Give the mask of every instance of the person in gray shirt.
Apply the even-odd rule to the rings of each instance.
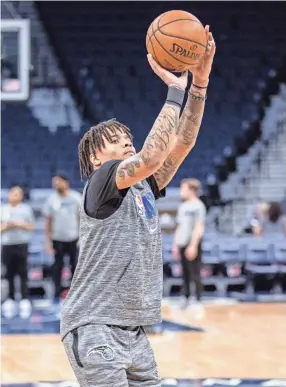
[[[201,240],[203,235],[206,215],[206,208],[203,202],[198,197],[200,190],[200,182],[196,179],[184,179],[181,183],[180,193],[183,203],[178,207],[177,222],[177,228],[175,233],[173,249],[173,254],[176,259],[181,259],[183,274],[185,302],[183,304],[183,309],[189,305],[190,291],[190,283],[193,282],[196,287],[196,298],[199,303],[201,299],[201,288],[202,288],[200,271],[201,269]]]
[[[29,316],[31,309],[31,304],[28,298],[28,288],[27,283],[28,273],[28,245],[30,240],[31,234],[34,229],[34,218],[32,209],[27,203],[22,203],[23,197],[23,192],[20,187],[16,186],[9,190],[8,203],[1,206],[1,234],[2,256],[2,260],[6,267],[9,290],[8,298],[2,306],[3,313],[8,317],[12,317],[16,314],[15,293],[15,288],[14,284],[15,276],[19,275],[21,285],[20,289],[21,293],[21,300],[19,304],[20,312],[21,317]]]
[[[43,211],[46,221],[45,233],[46,239],[46,251],[50,254],[54,254],[53,279],[55,287],[54,302],[58,303],[61,291],[61,277],[64,261],[64,256],[66,255],[70,258],[71,273],[74,273],[77,261],[77,247],[79,232],[79,209],[81,201],[81,194],[78,192],[70,189],[69,179],[64,175],[62,174],[53,177],[52,184],[55,191],[47,199]]]
[[[161,322],[162,276],[162,252],[160,223],[155,201],[164,194],[164,189],[173,177],[182,162],[194,146],[203,115],[207,85],[215,51],[215,45],[211,34],[206,26],[208,45],[206,53],[199,66],[193,69],[193,81],[181,119],[180,114],[187,85],[187,72],[178,77],[159,66],[149,53],[148,58],[150,66],[168,87],[167,99],[141,150],[136,153],[129,128],[114,119],[100,123],[87,131],[79,143],[79,157],[81,176],[88,179],[84,189],[80,212],[80,248],[78,262],[69,292],[61,312],[61,336],[66,353],[80,386],[121,387],[157,386],[161,385],[153,352],[143,327]]]
[[[286,236],[286,218],[283,214],[280,204],[277,202],[270,202],[266,216],[262,219],[257,220],[252,222],[252,228],[254,236],[277,238]]]

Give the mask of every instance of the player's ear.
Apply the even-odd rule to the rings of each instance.
[[[94,168],[95,167],[97,168],[101,166],[101,161],[92,154],[91,154],[89,158],[90,158],[90,161]]]

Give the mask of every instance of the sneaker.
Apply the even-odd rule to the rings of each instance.
[[[17,312],[16,303],[15,301],[11,299],[7,299],[2,305],[2,312],[4,317],[8,319],[10,319],[16,316]]]
[[[204,311],[204,307],[203,303],[199,301],[196,301],[194,302],[190,305],[192,310],[197,311],[197,312]]]
[[[29,318],[31,315],[32,311],[32,307],[31,302],[27,299],[22,299],[19,303],[19,313],[21,318],[24,319]]]
[[[183,310],[187,309],[190,303],[190,300],[188,298],[184,298],[181,303],[180,305],[180,309]]]

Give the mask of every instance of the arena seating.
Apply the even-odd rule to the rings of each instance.
[[[256,238],[250,236],[242,238],[232,237],[225,237],[216,235],[215,239],[210,235],[205,238],[203,244],[203,263],[201,272],[205,291],[211,291],[215,294],[221,297],[225,297],[232,292],[234,297],[245,299],[248,297],[254,297],[257,292],[260,293],[267,290],[270,297],[274,295],[281,295],[286,289],[286,249],[285,238],[268,239]],[[181,273],[179,267],[179,263],[173,261],[171,254],[172,238],[172,234],[163,234],[163,252],[165,280],[164,281],[164,296],[170,295],[174,287],[178,287],[182,285]],[[237,291],[235,295],[234,290]]]
[[[204,289],[204,295],[223,297],[229,296],[241,300],[256,299],[263,296],[265,300],[283,296],[286,291],[286,248],[285,239],[257,239],[250,236],[241,238],[206,234],[203,243],[203,263],[201,271]],[[39,226],[33,234],[32,242],[29,249],[29,288],[31,293],[40,290],[46,299],[50,299],[53,292],[53,287],[51,279],[51,274],[53,259],[43,251],[44,244],[43,225]],[[180,262],[172,260],[171,250],[173,234],[163,234],[164,285],[164,296],[174,295],[182,285]],[[62,282],[63,288],[69,288],[71,272],[67,261],[62,274]],[[0,277],[5,279],[5,270],[4,266]]]
[[[148,8],[144,2],[122,3],[79,3],[67,4],[59,1],[53,8],[42,2],[37,2],[38,10],[66,74],[88,106],[94,121],[115,117],[130,126],[135,134],[136,146],[141,146],[165,98],[166,89],[151,71],[145,58],[145,34],[148,26],[157,15],[169,9],[181,8],[194,13],[205,23],[209,23],[216,37],[218,48],[209,91],[206,113],[197,146],[181,168],[172,184],[177,185],[181,177],[192,174],[203,180],[212,168],[213,159],[217,154],[221,154],[226,145],[231,145],[235,136],[241,132],[242,120],[251,120],[256,112],[255,93],[258,87],[258,82],[264,80],[270,68],[278,67],[283,57],[275,54],[285,48],[285,28],[282,9],[285,5],[274,7],[269,3],[259,3],[255,9],[246,3],[236,4],[188,3],[154,3]],[[99,22],[94,23],[94,14]],[[261,39],[262,33],[265,39]]]
[[[204,295],[211,295],[222,297],[231,296],[242,300],[247,299],[253,299],[260,297],[261,290],[266,290],[269,297],[280,297],[286,290],[286,248],[285,237],[264,239],[247,236],[241,237],[229,236],[215,232],[207,231],[203,241],[203,256],[202,274],[204,289]],[[32,294],[40,291],[46,299],[50,299],[53,293],[51,274],[53,258],[44,252],[44,220],[40,215],[43,204],[50,190],[36,189],[31,191],[31,203],[36,214],[36,228],[33,234],[29,248],[29,287]],[[163,234],[164,290],[164,295],[168,296],[177,292],[182,284],[180,264],[172,259],[171,250],[174,234],[169,231]],[[70,272],[67,262],[62,273],[63,288],[68,288],[70,281]],[[7,201],[7,190],[2,190],[2,200]],[[5,277],[4,267],[0,276]]]
[[[225,297],[231,294],[236,298],[250,297],[267,289],[270,296],[279,295],[286,291],[286,246],[283,240],[270,241],[266,240],[256,240],[250,237],[239,241],[235,238],[219,238],[216,243],[203,242],[203,256],[202,275],[205,294],[212,294],[221,297]],[[47,299],[52,293],[52,287],[50,277],[52,260],[43,250],[43,233],[39,232],[34,234],[29,255],[29,288],[42,288]],[[164,236],[163,241],[164,274],[164,296],[174,295],[174,287],[180,288],[182,284],[180,264],[171,258],[171,245],[172,237]],[[66,262],[62,275],[63,287],[68,287],[70,279],[70,269]]]
[[[77,158],[77,151],[78,143],[81,137],[81,133],[73,133],[70,127],[65,126],[59,127],[56,133],[51,134],[47,127],[41,126],[38,121],[33,116],[29,108],[24,105],[2,105],[2,145],[1,149],[2,153],[2,188],[8,187],[14,184],[21,184],[26,183],[33,188],[46,188],[51,186],[51,177],[57,170],[66,171],[70,177],[72,186],[81,188],[82,184],[80,181]]]
[[[264,119],[260,122],[261,130],[261,138],[250,148],[246,154],[237,158],[237,169],[235,173],[230,174],[227,181],[220,185],[220,190],[221,196],[226,205],[221,209],[221,213],[219,217],[219,230],[223,232],[231,232],[237,234],[242,233],[244,229],[248,227],[256,206],[258,202],[282,201],[285,195],[286,189],[285,149],[286,143],[286,112],[285,108],[286,96],[286,83],[280,85],[280,93],[271,98],[271,102],[265,113]]]
[[[165,98],[166,89],[160,80],[153,74],[146,61],[145,34],[148,26],[157,15],[169,9],[178,8],[185,9],[195,14],[205,23],[209,23],[214,32],[218,47],[208,97],[206,112],[197,145],[190,156],[186,160],[171,184],[177,186],[181,178],[191,174],[203,181],[212,169],[214,156],[221,154],[226,145],[232,145],[234,139],[241,131],[242,120],[251,120],[256,112],[256,93],[268,73],[269,69],[278,67],[284,56],[276,53],[282,52],[285,45],[286,28],[283,19],[285,4],[280,2],[275,8],[269,3],[258,3],[255,9],[246,3],[238,4],[214,4],[169,2],[165,3],[154,3],[148,8],[144,2],[133,2],[127,5],[122,3],[94,3],[75,2],[68,4],[59,1],[51,7],[43,1],[36,4],[52,45],[59,59],[70,89],[77,93],[77,101],[83,101],[88,107],[85,112],[90,113],[89,118],[91,123],[114,117],[126,123],[134,131],[136,148],[140,148]],[[77,163],[77,144],[82,133],[72,134],[69,126],[60,126],[56,133],[51,134],[38,121],[24,105],[6,106],[2,113],[2,186],[7,187],[14,182],[27,182],[33,188],[49,187],[51,175],[55,169],[64,169],[69,173],[74,186],[81,187]],[[37,116],[33,101],[31,99],[33,114]],[[98,21],[94,24],[95,16]],[[265,39],[261,39],[262,33]]]

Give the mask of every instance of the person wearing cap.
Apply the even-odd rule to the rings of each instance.
[[[52,186],[55,190],[47,199],[44,206],[43,213],[45,217],[45,246],[47,254],[54,254],[54,262],[52,275],[55,288],[54,298],[55,304],[59,301],[61,290],[61,275],[64,263],[64,255],[69,256],[71,271],[73,276],[76,267],[77,259],[77,247],[79,235],[79,208],[81,201],[81,194],[74,190],[70,189],[69,178],[63,174],[58,174],[52,178]]]

